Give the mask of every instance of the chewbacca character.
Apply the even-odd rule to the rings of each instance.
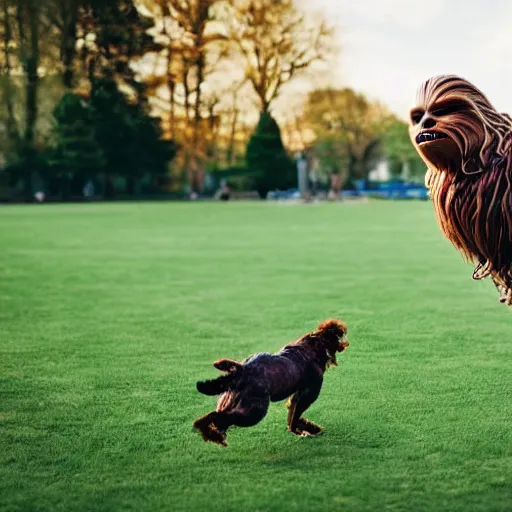
[[[412,142],[428,169],[425,178],[440,229],[467,261],[476,264],[472,279],[479,280],[490,276],[500,293],[500,301],[512,306],[512,117],[498,112],[480,90],[464,79],[453,75],[431,77],[419,87],[416,106],[410,111],[410,126],[409,131]]]

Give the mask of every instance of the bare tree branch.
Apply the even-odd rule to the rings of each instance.
[[[292,0],[251,0],[247,1],[235,1],[235,13],[231,36],[236,43],[242,57],[245,62],[246,74],[260,100],[261,111],[267,111],[273,102],[278,97],[283,86],[298,74],[307,69],[315,62],[324,58],[330,52],[332,32],[323,21],[317,27],[299,11]]]

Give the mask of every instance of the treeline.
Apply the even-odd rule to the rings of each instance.
[[[378,102],[369,100],[363,95],[348,88],[336,89],[328,87],[312,91],[308,96],[303,113],[303,122],[314,131],[314,141],[312,145],[315,161],[320,174],[337,174],[342,184],[357,180],[368,181],[371,172],[382,159],[386,161],[391,178],[404,178],[417,181],[423,179],[425,167],[409,140],[407,123],[399,118]]]
[[[354,91],[323,89],[311,93],[298,107],[286,108],[287,98],[293,98],[286,85],[318,62],[327,61],[335,52],[331,29],[322,18],[302,11],[294,0],[0,0],[0,94],[4,107],[0,113],[0,146],[4,169],[0,173],[0,197],[13,196],[31,198],[37,190],[61,200],[86,194],[107,197],[189,191],[199,193],[216,185],[207,179],[221,174],[231,176],[235,186],[258,190],[262,196],[274,188],[286,188],[297,184],[292,151],[308,148],[320,177],[341,172],[348,179],[364,174],[376,158],[387,154],[398,169],[415,157],[404,153],[404,124]],[[276,104],[282,114],[276,123]]]
[[[154,24],[154,20],[141,14],[132,1],[100,0],[1,0],[0,17],[0,92],[3,105],[1,120],[3,125],[1,146],[4,163],[3,188],[16,196],[29,198],[38,190],[61,200],[82,194],[87,184],[103,196],[114,196],[117,190],[131,195],[139,182],[145,183],[149,190],[158,186],[158,180],[166,179],[168,162],[175,155],[175,143],[164,138],[159,119],[151,117],[148,105],[148,91],[131,66],[132,62],[161,49],[147,32]]]

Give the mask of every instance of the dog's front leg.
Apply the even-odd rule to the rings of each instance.
[[[322,427],[301,417],[307,409],[317,398],[321,389],[323,379],[321,378],[308,382],[308,387],[300,389],[293,395],[287,404],[289,408],[288,415],[288,429],[293,433],[300,436],[317,435],[323,431]]]

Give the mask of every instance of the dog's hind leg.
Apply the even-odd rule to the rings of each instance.
[[[226,437],[225,431],[219,431],[215,426],[215,420],[218,414],[216,411],[213,411],[199,418],[194,422],[194,426],[200,433],[204,441],[206,442],[210,441],[223,446],[227,446]]]
[[[245,427],[250,427],[255,425],[261,421],[267,413],[270,401],[269,395],[265,392],[260,394],[246,394],[244,393],[239,396],[235,407],[229,407],[218,410],[215,420],[215,424],[218,429],[225,432],[230,426]]]
[[[322,384],[322,378],[314,382],[307,388],[300,389],[297,393],[295,393],[287,403],[289,409],[288,414],[288,429],[294,434],[302,436],[309,436],[318,435],[323,432],[323,428],[316,424],[302,417],[302,415],[307,409],[317,398],[320,392]]]
[[[255,389],[246,389],[242,392],[230,396],[226,396],[226,400],[220,401],[221,406],[217,410],[197,419],[193,426],[199,430],[204,440],[213,442],[227,447],[226,436],[226,432],[231,426],[244,427],[248,427],[253,426],[260,422],[266,415],[270,401],[270,398],[266,392]]]

